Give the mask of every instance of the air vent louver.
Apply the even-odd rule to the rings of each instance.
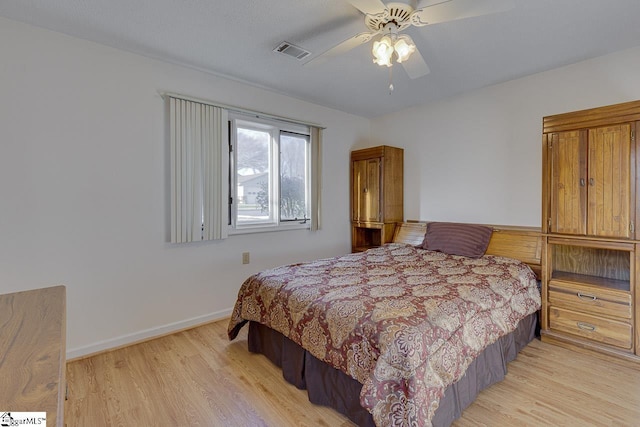
[[[284,41],[277,46],[274,50],[274,52],[278,52],[297,59],[297,60],[301,60],[305,58],[312,53],[298,46],[292,44],[288,42]]]

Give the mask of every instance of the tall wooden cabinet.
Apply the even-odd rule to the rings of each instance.
[[[551,232],[630,239],[634,228],[631,213],[635,200],[630,194],[635,182],[631,178],[632,163],[631,152],[632,123],[611,125],[577,131],[553,132],[547,135],[551,170],[550,177],[550,215],[548,219]]]
[[[351,151],[351,171],[350,176],[351,200],[352,252],[361,251],[387,243],[392,240],[395,224],[403,221],[403,149],[389,146],[380,146]]]
[[[577,346],[640,361],[640,236],[636,231],[636,223],[640,216],[638,211],[640,158],[636,134],[640,127],[640,101],[626,103],[546,117],[543,120],[543,197],[542,210],[544,242],[541,333],[542,339],[569,346]]]

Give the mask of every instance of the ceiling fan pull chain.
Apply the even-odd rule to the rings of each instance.
[[[394,88],[392,80],[392,74],[393,66],[387,68],[389,68],[389,94],[391,95],[394,89]]]

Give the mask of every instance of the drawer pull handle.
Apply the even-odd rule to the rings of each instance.
[[[583,300],[594,301],[598,300],[597,299],[596,295],[584,294],[580,292],[577,292],[577,297]]]
[[[596,330],[596,326],[583,322],[577,322],[577,325],[579,329],[588,331],[593,332]]]

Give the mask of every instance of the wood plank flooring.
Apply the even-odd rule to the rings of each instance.
[[[323,426],[353,427],[350,421],[331,409],[314,405],[308,402],[305,391],[298,390],[283,379],[280,370],[262,356],[249,353],[246,347],[246,326],[235,341],[229,342],[226,335],[227,320],[223,320],[143,343],[69,363],[67,367],[69,394],[65,409],[65,420],[68,427],[101,426]],[[504,381],[484,391],[453,425],[458,427],[481,426],[640,426],[640,367],[635,364],[573,351],[535,340],[509,366],[509,373]]]

